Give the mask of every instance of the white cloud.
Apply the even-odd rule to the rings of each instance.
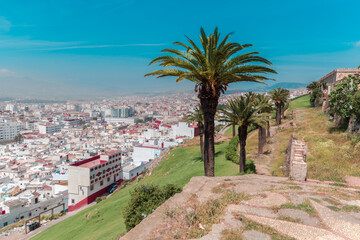
[[[11,72],[7,69],[0,69],[1,74],[2,73],[6,73]]]
[[[58,50],[75,49],[84,49],[101,48],[105,48],[122,47],[140,46],[163,46],[167,44],[153,44],[141,43],[139,44],[132,44],[114,45],[86,45],[72,46],[58,47],[52,48],[36,49],[39,50]]]
[[[7,31],[5,32],[9,31],[12,26],[12,25],[5,17],[1,16],[0,17],[0,30]]]
[[[359,47],[360,45],[360,41],[357,41],[355,44],[356,47]]]

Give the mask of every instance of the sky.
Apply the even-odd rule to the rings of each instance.
[[[187,80],[178,83],[172,78],[157,79],[143,75],[160,67],[148,65],[150,61],[161,54],[162,49],[172,47],[174,41],[186,42],[185,35],[197,41],[201,25],[209,33],[218,27],[223,36],[233,31],[230,41],[254,44],[249,50],[256,51],[271,61],[278,74],[273,76],[279,82],[300,82],[307,83],[318,79],[334,69],[344,67],[358,67],[360,63],[360,44],[359,17],[360,1],[311,0],[293,1],[278,0],[274,1],[262,0],[245,1],[239,0],[208,1],[118,0],[35,0],[0,0],[0,97],[73,98],[71,99],[136,94],[150,92],[163,93],[177,91],[192,91],[195,85]],[[234,84],[229,88],[236,89],[246,88],[246,84]]]

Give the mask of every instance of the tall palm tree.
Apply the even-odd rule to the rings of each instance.
[[[185,51],[174,49],[165,49],[161,51],[172,55],[160,56],[151,61],[149,65],[158,64],[165,68],[147,74],[144,76],[157,76],[157,78],[171,76],[176,77],[176,83],[186,79],[195,83],[195,90],[198,94],[203,112],[204,116],[204,168],[206,176],[214,176],[214,158],[215,154],[214,143],[214,136],[215,128],[214,119],[220,95],[226,91],[229,84],[242,81],[263,83],[263,81],[271,79],[262,74],[276,73],[276,71],[263,65],[271,65],[271,62],[264,58],[258,56],[258,52],[252,52],[239,54],[240,51],[253,45],[250,44],[243,44],[233,43],[228,41],[230,34],[228,34],[220,41],[220,34],[217,27],[212,34],[206,35],[205,31],[201,27],[200,32],[200,47],[194,41],[187,37],[188,45],[180,42],[174,42],[175,45],[183,47]]]
[[[259,113],[262,113],[266,119],[266,125],[267,129],[266,130],[264,126],[258,126],[258,153],[261,154],[263,153],[263,148],[266,142],[267,135],[268,136],[270,136],[270,122],[269,120],[271,111],[273,110],[273,105],[269,96],[267,96],[260,94],[256,94],[255,97],[255,104],[259,109]]]
[[[222,110],[224,120],[231,124],[235,121],[238,126],[238,133],[240,149],[239,152],[240,158],[239,162],[240,168],[240,172],[245,172],[246,152],[246,143],[248,132],[248,128],[250,125],[263,126],[267,123],[264,114],[260,113],[260,108],[256,104],[256,100],[255,95],[251,94],[247,94],[246,96],[242,96],[237,98],[228,100],[228,105],[224,108]]]
[[[285,89],[281,88],[276,88],[278,89],[273,89],[270,93],[271,97],[275,104],[276,108],[276,124],[279,125],[281,124],[281,116],[283,111],[282,110],[284,107],[287,100],[289,96],[289,91]]]
[[[204,120],[203,113],[201,107],[196,107],[194,111],[192,112],[188,112],[184,119],[187,122],[192,123],[196,122],[199,130],[200,144],[201,153],[202,157],[202,160],[204,160],[204,145],[203,141],[204,125]]]

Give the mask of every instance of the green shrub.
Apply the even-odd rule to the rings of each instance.
[[[128,231],[135,227],[138,224],[164,202],[175,194],[181,192],[182,189],[172,184],[169,184],[162,187],[157,186],[153,185],[145,185],[136,187],[131,193],[130,191],[131,199],[127,206],[123,209],[125,221],[126,228]]]
[[[239,156],[238,152],[239,140],[238,136],[234,136],[229,142],[228,146],[226,147],[225,154],[225,158],[230,161],[235,162],[233,163],[239,164]],[[255,165],[253,161],[249,159],[246,159],[245,166],[245,173],[247,174],[251,174],[256,173],[256,169]]]
[[[102,200],[102,198],[101,197],[97,197],[96,199],[96,203],[100,203]]]

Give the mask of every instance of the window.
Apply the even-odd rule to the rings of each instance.
[[[103,184],[103,181],[100,181],[100,186],[104,185]]]
[[[31,211],[29,214],[29,217],[31,217]]]
[[[90,185],[90,190],[91,192],[94,188],[94,186],[92,185]]]
[[[108,176],[107,181],[110,182],[110,177],[109,178]]]
[[[105,174],[105,172],[107,171],[103,170],[103,174]]]
[[[75,202],[75,200],[73,199],[71,201],[73,205]]]

